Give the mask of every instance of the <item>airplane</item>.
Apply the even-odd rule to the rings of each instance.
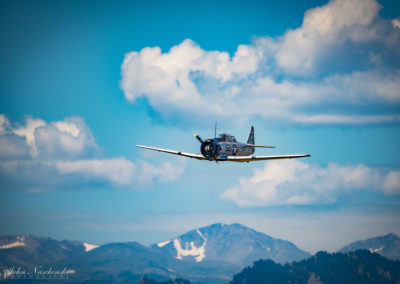
[[[226,133],[222,133],[216,138],[216,126],[215,129],[215,138],[203,140],[196,133],[195,136],[201,144],[200,149],[201,154],[195,154],[172,150],[140,145],[135,146],[146,149],[192,158],[200,160],[205,160],[218,162],[222,161],[237,162],[248,162],[265,160],[288,159],[311,157],[311,155],[307,154],[284,155],[266,156],[254,156],[255,148],[276,148],[273,146],[267,146],[255,145],[254,128],[252,125],[248,139],[246,143],[237,142],[233,135]]]

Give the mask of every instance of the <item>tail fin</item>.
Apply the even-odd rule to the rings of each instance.
[[[252,125],[251,129],[247,142],[247,144],[255,144],[254,132],[254,128]]]

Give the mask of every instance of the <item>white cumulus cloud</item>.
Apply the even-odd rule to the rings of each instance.
[[[278,48],[276,56],[278,64],[281,67],[287,72],[297,74],[306,74],[313,71],[320,58],[326,56],[330,53],[335,53],[335,48],[341,48],[346,41],[350,41],[354,43],[360,43],[375,40],[379,41],[380,37],[376,31],[369,30],[374,27],[374,21],[377,17],[381,6],[374,0],[338,0],[331,1],[326,5],[309,10],[305,13],[302,26],[294,30],[287,31],[278,44]]]
[[[21,126],[17,128],[12,129],[12,133],[25,138],[26,140],[27,145],[31,148],[31,152],[32,156],[36,156],[38,155],[37,150],[35,143],[35,130],[40,127],[45,126],[46,124],[43,120],[39,119],[34,119],[30,117],[26,117],[26,122],[25,126]]]
[[[179,178],[184,172],[185,160],[180,160],[180,162],[173,164],[170,162],[164,162],[160,164],[162,165],[155,166],[145,161],[142,161],[139,163],[140,167],[140,172],[138,176],[139,182],[143,183],[147,183],[152,180],[156,178],[163,182],[167,182],[175,180]]]
[[[0,134],[4,133],[6,131],[6,127],[9,125],[9,121],[8,120],[4,114],[0,114]]]
[[[145,186],[155,181],[168,182],[178,179],[184,171],[185,164],[178,162],[173,165],[168,161],[159,165],[153,165],[145,161],[132,161],[123,157],[117,157],[105,158],[100,155],[99,147],[96,143],[93,134],[82,118],[74,116],[60,121],[47,123],[43,120],[26,117],[25,125],[11,124],[4,115],[0,115],[0,190],[11,189],[17,189],[35,192],[68,188],[80,188],[94,184],[120,188],[141,189]]]
[[[82,119],[76,116],[74,117],[67,118],[63,121],[52,122],[48,124],[44,121],[40,119],[36,119],[29,117],[25,117],[25,125],[21,125],[9,126],[8,132],[2,132],[12,135],[16,135],[25,139],[26,143],[30,150],[32,157],[51,158],[49,159],[62,158],[72,158],[81,157],[96,149],[97,146],[90,130]]]
[[[61,174],[75,174],[83,176],[86,180],[95,180],[106,181],[118,186],[126,186],[134,183],[136,176],[137,168],[136,164],[131,161],[124,158],[114,158],[110,159],[93,159],[89,160],[67,161],[56,161],[55,165]]]
[[[188,38],[165,53],[158,47],[148,47],[126,54],[121,67],[121,86],[128,101],[134,102],[139,98],[145,98],[153,109],[166,117],[179,116],[194,120],[207,116],[222,118],[226,117],[238,121],[256,116],[267,118],[276,118],[304,124],[353,124],[398,123],[400,115],[392,110],[387,112],[362,114],[365,109],[377,103],[389,107],[400,102],[400,56],[398,52],[400,44],[400,31],[397,27],[397,19],[384,19],[379,16],[380,6],[375,0],[334,0],[323,6],[308,10],[305,14],[302,25],[296,29],[287,31],[282,36],[274,38],[268,37],[256,38],[251,45],[239,45],[233,57],[223,51],[207,51]]]
[[[400,171],[390,171],[385,178],[383,184],[383,189],[386,194],[391,195],[396,195],[400,194]]]
[[[45,127],[40,127],[35,130],[35,145],[40,156],[44,158],[71,158],[69,159],[80,158],[86,156],[90,156],[97,148],[94,138],[90,130],[82,119],[78,117],[73,117],[63,120],[65,121],[54,122],[49,124]]]
[[[389,195],[400,194],[400,171],[394,171],[387,172],[361,164],[355,165],[343,165],[331,163],[324,167],[293,160],[288,160],[284,161],[273,161],[266,163],[264,167],[256,169],[251,177],[247,178],[240,178],[238,184],[225,190],[221,195],[222,198],[234,201],[239,207],[248,207],[289,204],[305,205],[314,204],[326,204],[333,203],[341,196],[347,192],[355,190],[364,190],[380,192]]]

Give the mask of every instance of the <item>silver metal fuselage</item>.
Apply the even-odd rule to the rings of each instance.
[[[249,146],[245,143],[237,142],[234,136],[229,134],[224,133],[217,137],[208,139],[202,143],[201,150],[204,157],[209,160],[224,160],[228,157],[237,156],[251,156],[254,152],[254,148]]]
[[[248,147],[245,143],[237,142],[217,142],[218,148],[218,157],[225,156],[248,156],[253,154],[254,152],[254,148],[250,147]]]

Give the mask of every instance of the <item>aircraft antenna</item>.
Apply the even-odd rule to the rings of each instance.
[[[215,121],[215,137],[216,139],[216,135],[217,125],[217,121]]]

